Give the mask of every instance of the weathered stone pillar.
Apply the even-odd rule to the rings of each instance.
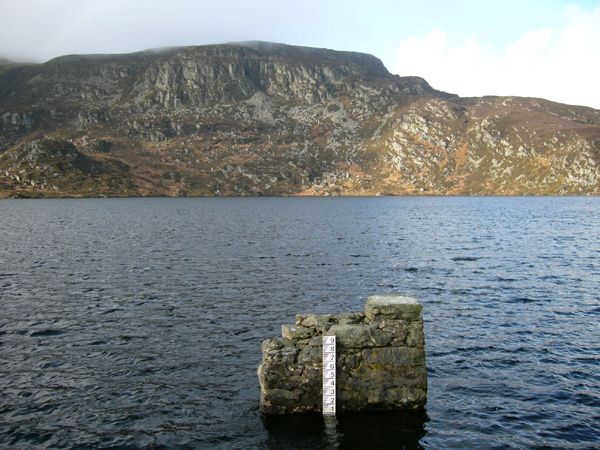
[[[424,408],[427,398],[427,375],[425,359],[423,323],[421,315],[422,306],[413,298],[399,295],[380,295],[369,297],[364,312],[338,315],[297,315],[295,325],[282,325],[282,338],[273,338],[265,340],[262,345],[263,359],[258,368],[258,375],[261,388],[260,409],[264,414],[280,414],[310,412],[322,412],[322,335],[335,335],[337,342],[337,411],[412,409]]]

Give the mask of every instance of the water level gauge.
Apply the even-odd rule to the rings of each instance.
[[[322,410],[324,415],[335,415],[336,411],[336,336],[323,336],[323,359],[323,406]]]

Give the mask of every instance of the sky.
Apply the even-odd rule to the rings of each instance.
[[[435,88],[463,96],[510,95],[541,97],[560,102],[600,108],[600,0],[503,0],[395,0],[306,0],[302,1],[270,0],[0,0],[0,56],[14,60],[45,61],[60,55],[78,53],[122,53],[160,47],[209,44],[249,40],[259,40],[370,53],[380,58],[391,72],[404,76],[415,75],[423,77]]]

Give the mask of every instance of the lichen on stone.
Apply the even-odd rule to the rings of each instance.
[[[264,414],[279,414],[321,412],[322,404],[322,336],[335,335],[337,344],[337,406],[340,411],[419,409],[425,406],[427,399],[427,373],[425,361],[425,339],[421,314],[422,306],[412,298],[397,295],[371,296],[367,302],[365,312],[334,315],[309,314],[296,316],[295,325],[282,325],[282,337],[265,339],[262,346],[263,359],[258,369],[258,376],[261,388],[260,409]]]

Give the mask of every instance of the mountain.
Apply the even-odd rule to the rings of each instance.
[[[435,90],[422,78],[391,75],[378,58],[366,54],[257,42],[173,48],[115,55],[68,55],[40,64],[0,66],[0,196],[259,195],[361,195],[438,194],[447,195],[600,194],[600,110],[530,98],[506,97],[463,98]]]

